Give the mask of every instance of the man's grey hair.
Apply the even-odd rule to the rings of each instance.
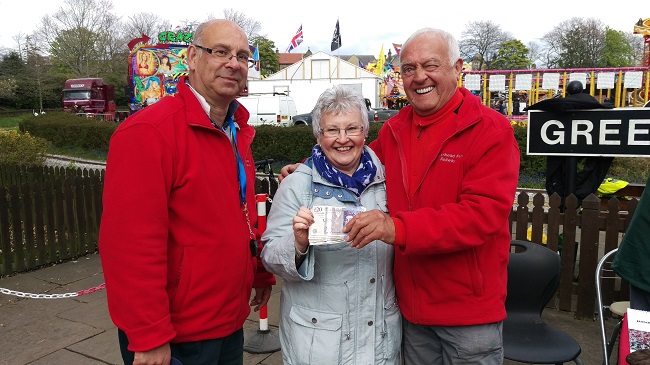
[[[320,130],[320,122],[324,114],[332,114],[337,115],[344,112],[358,111],[361,116],[361,120],[364,131],[364,135],[367,136],[369,127],[368,112],[366,105],[365,99],[361,93],[351,87],[344,85],[335,85],[326,90],[320,95],[312,112],[312,125],[314,137],[318,138]]]
[[[413,33],[402,45],[402,49],[406,48],[409,43],[416,38],[425,35],[425,36],[436,35],[440,37],[446,41],[448,48],[450,64],[452,66],[457,62],[460,57],[460,51],[458,42],[454,36],[448,32],[440,29],[430,28],[422,28]]]

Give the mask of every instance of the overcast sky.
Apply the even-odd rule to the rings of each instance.
[[[233,9],[252,19],[259,21],[262,27],[261,34],[274,41],[280,52],[284,52],[301,23],[303,27],[304,42],[292,52],[304,53],[309,48],[312,52],[323,51],[330,53],[330,44],[337,19],[340,23],[342,46],[337,52],[341,54],[370,54],[378,56],[382,45],[386,54],[393,43],[402,43],[414,31],[425,26],[444,29],[460,39],[469,22],[490,20],[525,44],[538,40],[560,23],[573,17],[596,18],[611,28],[630,33],[639,17],[650,18],[650,11],[647,0],[630,0],[615,2],[556,0],[515,2],[509,1],[408,1],[337,1],[253,0],[233,2],[217,1],[152,0],[148,1],[112,0],[114,6],[113,13],[122,16],[143,12],[150,12],[170,21],[174,27],[188,21],[203,21],[210,15],[222,18],[224,9]],[[15,48],[13,36],[19,33],[29,34],[35,30],[43,16],[54,12],[64,5],[64,0],[0,0],[0,47]]]

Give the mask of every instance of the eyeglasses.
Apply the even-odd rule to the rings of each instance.
[[[324,136],[330,138],[335,138],[339,136],[341,131],[344,131],[347,136],[351,137],[360,135],[363,131],[363,126],[350,126],[343,129],[336,128],[332,127],[329,127],[325,129],[319,129],[319,133]]]
[[[256,62],[252,59],[250,59],[248,54],[242,53],[235,55],[231,54],[230,52],[223,49],[214,49],[205,47],[198,45],[194,46],[203,50],[212,56],[216,59],[223,62],[228,62],[234,57],[236,57],[237,62],[242,66],[252,67]]]

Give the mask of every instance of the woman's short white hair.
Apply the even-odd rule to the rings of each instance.
[[[320,131],[320,122],[324,114],[339,114],[343,112],[359,111],[365,136],[367,136],[369,127],[368,112],[366,105],[365,99],[361,93],[355,89],[345,85],[336,85],[326,90],[320,95],[312,112],[312,125],[314,137],[318,138]]]

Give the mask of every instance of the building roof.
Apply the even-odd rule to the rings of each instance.
[[[278,59],[279,64],[282,65],[290,65],[299,62],[303,59],[304,54],[302,53],[278,53],[279,58]]]
[[[334,56],[324,52],[318,52],[300,59],[295,63],[280,69],[278,72],[268,76],[265,80],[286,80],[290,79],[294,80],[317,79],[360,78],[379,78],[379,76],[363,68],[358,67],[358,63],[351,63],[342,57]],[[312,63],[318,63],[322,64],[322,60],[326,62],[327,66],[322,67],[312,68]]]

